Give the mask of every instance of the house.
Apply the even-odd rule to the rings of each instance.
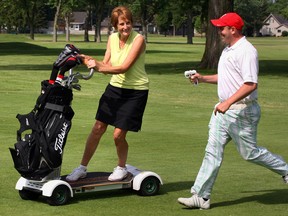
[[[87,17],[87,13],[85,12],[73,12],[71,17],[70,20],[70,31],[76,31],[83,30],[84,28],[85,21]]]
[[[83,34],[84,30],[85,21],[87,17],[87,13],[85,12],[73,12],[71,16],[70,23],[70,29],[69,29],[71,34]],[[107,34],[110,28],[110,18],[105,18],[101,23],[101,34]],[[89,29],[89,34],[94,35],[95,33],[95,24],[94,26],[93,24],[91,29]]]
[[[273,14],[271,13],[263,22],[264,24],[260,30],[260,33],[264,36],[282,36],[282,32],[285,31],[287,31],[288,33],[288,20],[279,15]]]

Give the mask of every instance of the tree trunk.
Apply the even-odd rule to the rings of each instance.
[[[148,39],[147,28],[146,18],[145,15],[142,15],[141,20],[142,31],[142,35],[144,36],[146,43],[148,43]]]
[[[173,25],[173,35],[175,38],[176,34],[176,28],[174,24]]]
[[[84,42],[89,42],[89,34],[90,22],[91,18],[90,20],[91,14],[91,10],[89,6],[89,9],[87,11],[87,15],[85,20],[84,29]]]
[[[53,42],[57,42],[57,36],[58,22],[59,12],[60,14],[61,2],[63,0],[59,0],[56,8],[56,12],[54,17],[53,32]]]
[[[65,19],[65,24],[66,38],[66,42],[69,42],[70,40],[70,27],[69,29],[70,25],[70,18],[69,14],[66,14]]]
[[[193,35],[192,28],[193,30],[192,23],[192,11],[189,11],[187,18],[187,44],[193,44]]]
[[[34,25],[32,24],[30,24],[30,39],[34,40]]]
[[[34,40],[34,13],[36,6],[35,7],[36,3],[34,2],[32,3],[32,7],[31,12],[29,7],[26,8],[26,14],[30,29],[30,33],[29,35],[30,39]]]
[[[94,41],[98,43],[102,42],[101,41],[101,17],[103,16],[99,17],[101,16],[97,16],[97,19],[95,29],[95,37]]]
[[[146,8],[147,9],[145,4],[142,4],[141,7],[141,12],[142,10],[141,17],[141,22],[142,30],[142,34],[144,37],[147,44],[148,42],[147,26],[147,12]]]
[[[94,6],[96,10],[96,19],[95,32],[94,41],[98,43],[102,42],[101,41],[101,25],[102,17],[104,12],[104,8],[105,6],[106,0],[98,0],[96,5],[94,5]]]
[[[148,43],[148,37],[147,28],[147,24],[144,20],[144,22],[142,26],[142,32],[144,33],[142,33],[144,36],[146,43]]]
[[[208,26],[206,34],[206,40],[205,51],[200,64],[200,68],[213,69],[217,68],[218,62],[222,51],[225,45],[221,42],[221,38],[216,27],[212,25],[213,24],[209,21],[212,19],[216,19],[220,17],[224,14],[233,10],[233,0],[211,0],[209,1],[208,12]]]
[[[32,9],[31,15],[30,18],[30,39],[34,40],[34,10]],[[34,8],[36,8],[34,3],[33,8]]]

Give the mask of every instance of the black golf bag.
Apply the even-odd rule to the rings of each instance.
[[[37,100],[34,108],[30,113],[23,115],[18,114],[16,117],[20,123],[20,128],[17,132],[17,141],[14,146],[15,148],[10,148],[10,150],[14,163],[15,168],[24,178],[36,180],[41,180],[55,169],[59,167],[62,163],[62,157],[68,133],[71,127],[71,123],[74,113],[70,105],[73,98],[72,90],[60,85],[50,85],[47,80],[41,82],[41,93]]]
[[[61,66],[60,72],[62,75],[69,70],[69,76],[64,77],[61,83],[56,82],[51,84],[51,77],[56,71],[52,69],[50,80],[45,80],[41,82],[41,93],[37,99],[33,110],[29,113],[24,115],[19,114],[15,117],[20,121],[20,128],[17,132],[17,141],[14,145],[14,148],[9,148],[14,162],[14,167],[24,178],[37,181],[60,177],[60,169],[62,162],[63,153],[67,137],[71,127],[74,114],[71,104],[73,97],[72,89],[81,90],[81,85],[78,84],[78,78],[88,80],[93,76],[94,70],[90,69],[89,75],[85,76],[77,72],[74,75],[72,68],[82,63],[80,56],[80,50],[71,44],[67,44],[64,49],[58,57],[56,64]]]

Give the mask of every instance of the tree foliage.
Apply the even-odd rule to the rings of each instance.
[[[243,33],[248,36],[255,36],[259,35],[259,31],[263,25],[263,21],[267,16],[269,14],[268,9],[269,4],[267,0],[245,0],[247,1],[239,0],[235,0],[234,4],[235,6],[235,10],[243,19],[245,23],[245,25],[243,29]]]
[[[278,14],[283,16],[284,18],[288,19],[288,1],[286,0],[277,0],[277,1],[269,6],[269,9],[268,9],[270,13]]]
[[[0,22],[1,28],[7,30],[8,32],[12,32],[19,33],[28,31],[31,39],[34,39],[34,32],[38,29],[45,26],[47,22],[47,18],[45,8],[44,0],[7,0],[3,1],[0,1],[0,13],[1,17]]]

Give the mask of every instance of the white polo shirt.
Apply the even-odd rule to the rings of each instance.
[[[259,72],[258,63],[258,55],[257,51],[253,45],[243,36],[240,40],[237,41],[234,45],[230,47],[226,47],[223,51],[219,60],[218,67],[218,96],[220,101],[225,101],[235,93],[245,82],[249,82],[258,83],[258,70]],[[256,100],[258,96],[257,93],[257,89],[255,90],[242,101],[249,101]]]

